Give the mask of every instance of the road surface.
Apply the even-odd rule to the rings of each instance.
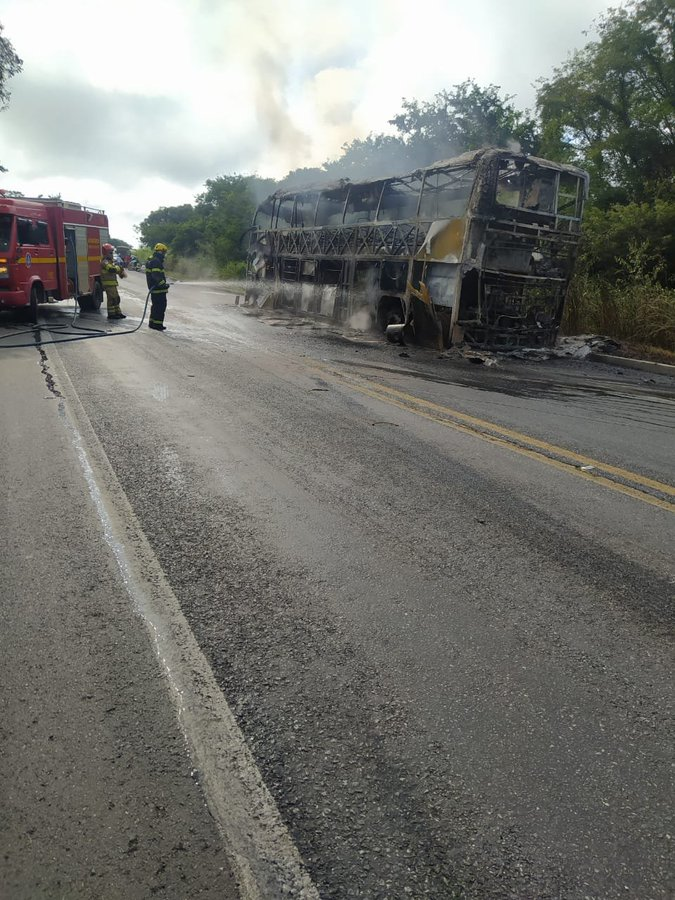
[[[3,756],[0,884],[8,897],[229,896],[504,898],[666,898],[672,892],[672,636],[675,389],[666,377],[570,361],[541,363],[507,361],[491,369],[275,313],[241,307],[217,284],[175,284],[170,291],[165,334],[136,328],[145,297],[143,276],[132,273],[122,287],[127,320],[110,327],[101,315],[78,323],[116,335],[71,343],[8,348],[33,337],[0,320],[1,417],[7,502],[2,513],[3,629],[0,644]],[[74,331],[53,329],[65,310],[44,307],[40,334],[45,341]]]

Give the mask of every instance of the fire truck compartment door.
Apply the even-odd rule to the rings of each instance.
[[[67,277],[75,286],[75,296],[79,295],[79,284],[78,265],[76,243],[76,235],[74,227],[65,227],[64,229],[66,260],[66,267]]]
[[[84,294],[89,293],[90,289],[89,280],[89,266],[88,253],[87,230],[86,226],[75,225],[71,226],[75,233],[75,237],[77,257],[77,273],[78,277],[77,281],[79,293]]]

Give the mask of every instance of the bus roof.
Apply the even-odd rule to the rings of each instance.
[[[390,173],[377,177],[352,181],[347,178],[330,182],[312,183],[296,188],[284,188],[272,193],[266,199],[289,197],[322,191],[331,191],[352,185],[367,185],[392,179],[409,177],[440,169],[470,167],[482,159],[490,160],[497,157],[502,158],[520,159],[542,167],[576,175],[588,183],[589,177],[585,171],[575,166],[560,163],[502,148],[482,148],[478,150],[466,152],[457,156],[437,161],[418,169],[403,173]]]

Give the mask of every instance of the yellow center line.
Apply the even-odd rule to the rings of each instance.
[[[675,489],[671,486],[640,475],[625,469],[605,464],[599,461],[499,425],[414,396],[379,383],[375,383],[359,376],[343,373],[317,363],[310,366],[341,380],[360,393],[417,415],[441,425],[472,435],[558,469],[601,485],[652,505],[673,512],[675,508],[672,502],[655,497],[640,490],[603,476],[610,474],[670,496],[675,496]],[[579,465],[590,466],[594,471],[584,471]],[[561,460],[552,458],[547,453],[566,458]]]

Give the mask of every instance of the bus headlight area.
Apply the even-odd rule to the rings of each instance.
[[[249,240],[246,301],[262,307],[283,307],[347,324],[358,319],[377,327],[393,340],[405,338],[440,348],[461,344],[488,349],[552,346],[556,340],[577,255],[583,206],[588,193],[588,175],[579,169],[505,150],[484,149],[440,162],[408,174],[355,183],[348,181],[274,193],[258,206]]]

